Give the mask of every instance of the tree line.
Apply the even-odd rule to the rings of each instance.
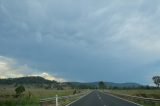
[[[154,83],[157,87],[158,89],[160,86],[160,76],[153,76],[152,79]]]

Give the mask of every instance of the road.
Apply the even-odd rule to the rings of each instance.
[[[75,102],[74,102],[71,104],[67,106],[140,106],[142,105],[135,104],[128,101],[126,101],[122,99],[115,97],[106,93],[105,94],[101,92],[97,91],[94,91],[89,94],[80,99]]]

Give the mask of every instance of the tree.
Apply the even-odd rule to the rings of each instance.
[[[77,92],[76,88],[73,92],[73,94],[76,94]]]
[[[22,86],[17,87],[15,90],[15,91],[17,95],[18,96],[19,96],[25,91],[25,87],[21,85]]]
[[[100,81],[99,84],[99,89],[105,89],[106,87],[106,86],[103,81]]]
[[[153,76],[152,79],[158,88],[160,87],[160,76]]]

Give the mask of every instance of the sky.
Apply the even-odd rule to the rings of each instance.
[[[144,84],[152,84],[152,76],[156,75],[160,75],[160,0],[116,0],[0,0],[0,78],[8,78],[28,76],[41,76],[48,79],[60,81],[73,81],[90,82],[104,80],[102,81],[121,82],[134,82]]]

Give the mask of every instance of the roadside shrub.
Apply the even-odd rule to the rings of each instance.
[[[73,92],[73,94],[76,94],[77,93],[76,88]]]
[[[25,87],[21,85],[22,86],[17,87],[15,90],[17,97],[21,95],[23,95],[21,94],[25,91]]]

